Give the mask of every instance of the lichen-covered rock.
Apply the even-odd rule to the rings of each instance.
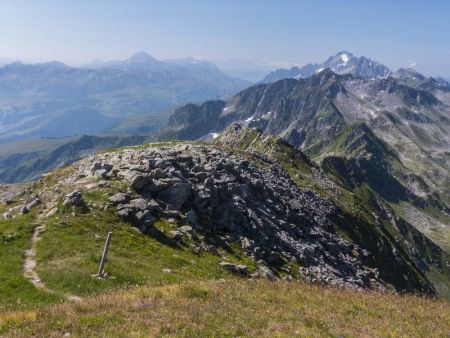
[[[29,210],[36,206],[41,204],[42,203],[40,199],[36,196],[35,196],[30,199],[26,201],[25,205],[28,210]]]
[[[77,190],[65,195],[63,202],[63,206],[70,206],[82,209],[83,211],[87,211],[88,209],[80,191]]]
[[[153,179],[149,174],[141,173],[137,171],[129,171],[127,175],[125,176],[125,180],[129,182],[131,188],[137,191],[143,190],[145,186],[151,183]]]

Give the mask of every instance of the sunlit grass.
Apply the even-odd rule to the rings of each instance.
[[[447,337],[450,333],[450,303],[442,300],[428,299],[410,295],[405,296],[388,293],[364,292],[333,288],[299,282],[284,282],[252,281],[230,279],[225,281],[186,282],[158,287],[143,287],[96,296],[86,299],[81,303],[70,303],[44,308],[38,312],[39,321],[28,321],[27,325],[11,324],[5,333],[18,336],[50,336],[68,333],[75,337],[99,336],[131,337],[135,336],[236,337],[240,336],[261,337],[301,337]]]

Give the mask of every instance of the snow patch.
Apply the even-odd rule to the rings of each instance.
[[[220,137],[220,133],[210,133],[210,134],[213,139],[216,139],[219,135]]]
[[[343,53],[339,56],[341,56],[341,59],[344,63],[345,65],[350,59],[351,58],[347,55],[349,54]]]
[[[273,112],[269,111],[265,114],[261,116],[263,117],[260,118],[265,119],[269,119],[271,117],[272,113]]]

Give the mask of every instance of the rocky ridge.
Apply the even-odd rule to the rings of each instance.
[[[276,269],[286,261],[294,262],[301,266],[299,273],[309,280],[356,288],[382,287],[382,282],[378,279],[376,270],[365,266],[364,259],[370,254],[356,245],[337,236],[329,219],[335,217],[336,209],[330,201],[309,190],[299,188],[276,162],[264,155],[258,155],[258,164],[253,163],[241,155],[208,145],[180,144],[172,146],[142,149],[126,149],[116,153],[107,153],[88,157],[76,164],[76,175],[84,180],[96,177],[123,181],[130,190],[110,196],[110,202],[119,216],[128,220],[144,233],[157,236],[159,231],[153,226],[155,219],[170,217],[176,219],[180,226],[178,230],[172,232],[172,240],[176,241],[184,235],[199,239],[197,248],[214,252],[216,246],[226,246],[233,242],[237,243],[260,265],[259,274],[276,277]],[[245,275],[244,268],[234,267]]]
[[[303,277],[330,284],[361,288],[389,285],[400,291],[413,291],[430,293],[445,292],[449,289],[428,272],[438,268],[444,279],[448,269],[448,256],[395,213],[376,192],[367,191],[365,199],[356,196],[340,184],[334,183],[328,173],[283,139],[234,124],[214,140],[214,144],[167,142],[127,148],[88,157],[70,166],[48,174],[31,186],[11,207],[4,209],[10,218],[34,208],[49,221],[62,218],[68,221],[78,215],[124,226],[128,223],[162,245],[173,247],[186,248],[196,255],[213,254],[222,260],[221,269],[245,276],[252,275],[271,279]],[[228,256],[231,252],[249,256],[246,261]],[[37,199],[41,202],[28,205]]]

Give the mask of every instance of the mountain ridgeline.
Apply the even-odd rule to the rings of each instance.
[[[333,56],[330,56],[327,60],[320,64],[308,64],[301,67],[293,67],[289,69],[278,69],[270,73],[262,79],[261,83],[268,83],[277,81],[286,78],[304,78],[309,77],[327,68],[338,74],[351,74],[355,77],[360,77],[370,79],[386,78],[388,76],[393,72],[386,66],[363,56],[361,57],[357,57],[350,53],[345,51],[342,51]]]
[[[133,131],[139,124],[147,127],[140,132],[151,132],[162,127],[171,111],[176,105],[192,102],[199,102],[209,99],[227,97],[248,86],[249,82],[227,76],[210,63],[193,59],[172,60],[160,61],[141,51],[126,60],[94,68],[74,68],[59,62],[51,62],[36,64],[24,64],[17,62],[3,66],[0,70],[0,143],[16,140],[44,137],[58,137],[109,132],[122,133]]]
[[[168,127],[157,136],[164,139],[171,138],[194,139],[211,134],[219,134],[230,124],[236,122],[244,126],[257,128],[266,134],[277,135],[283,138],[312,157],[320,160],[325,156],[338,152],[340,148],[336,144],[345,136],[360,135],[348,132],[355,127],[365,123],[365,127],[358,127],[361,133],[368,136],[360,139],[364,146],[360,149],[367,150],[371,143],[381,143],[375,148],[381,149],[396,165],[404,167],[404,184],[421,197],[432,191],[440,193],[444,201],[449,201],[448,191],[442,189],[448,181],[450,160],[448,150],[450,142],[448,132],[450,125],[450,106],[436,97],[446,97],[450,92],[449,87],[436,87],[432,91],[409,86],[393,76],[386,79],[370,80],[355,78],[351,75],[338,75],[327,69],[306,79],[285,79],[273,83],[256,85],[237,94],[228,101],[207,102],[199,106],[190,105],[177,109],[169,121]],[[355,151],[353,156],[361,156]]]
[[[386,231],[396,230],[390,234],[396,238],[402,237],[413,246],[429,247],[433,246],[438,250],[450,252],[450,190],[450,137],[450,107],[448,103],[450,88],[446,82],[425,77],[413,79],[408,75],[398,73],[377,79],[368,79],[347,74],[340,75],[327,68],[307,78],[287,78],[275,82],[259,84],[242,91],[228,100],[210,101],[198,106],[192,105],[179,108],[170,119],[167,128],[156,136],[161,139],[215,139],[229,126],[235,123],[244,128],[254,128],[264,135],[280,137],[318,163],[327,176],[340,186],[358,197],[363,205],[375,215]]]

